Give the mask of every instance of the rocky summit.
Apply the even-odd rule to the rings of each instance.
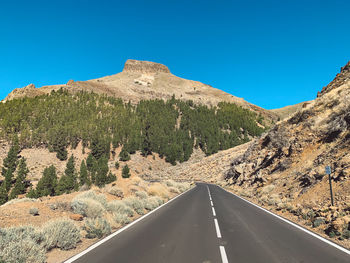
[[[146,61],[133,60],[129,59],[130,60],[127,60],[124,66],[123,72],[128,72],[146,74],[152,74],[161,72],[166,73],[170,73],[169,69],[165,65],[158,63]]]
[[[350,81],[350,60],[346,65],[341,68],[340,73],[338,73],[334,80],[330,82],[327,86],[326,85],[318,95],[319,96],[321,96],[333,89],[338,87]]]

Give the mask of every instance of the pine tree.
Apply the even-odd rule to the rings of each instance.
[[[112,174],[111,170],[108,174],[106,183],[108,184],[113,182],[117,180],[117,177],[113,174]]]
[[[20,159],[17,175],[16,180],[16,181],[12,190],[10,194],[9,199],[13,199],[17,197],[20,194],[24,194],[26,190],[25,184],[25,180],[27,175],[29,172],[29,170],[28,170],[25,158],[24,157]]]
[[[91,185],[91,183],[90,179],[88,175],[88,172],[87,167],[84,160],[82,160],[80,168],[80,177],[79,179],[81,187],[83,185]]]
[[[66,165],[65,173],[59,180],[56,188],[56,192],[59,196],[60,195],[64,193],[69,193],[74,190],[77,190],[78,186],[76,173],[75,169],[75,165],[74,156],[72,155],[69,159]]]
[[[37,193],[33,187],[31,186],[26,196],[28,198],[38,198]]]
[[[128,166],[129,165],[125,165],[123,168],[122,173],[122,177],[125,178],[129,178],[130,176],[130,170]]]
[[[108,165],[108,159],[105,157],[101,157],[97,162],[96,172],[95,181],[95,185],[102,187],[108,182],[108,175],[107,175],[109,170]]]
[[[11,188],[13,179],[13,175],[16,169],[18,162],[18,155],[20,151],[20,149],[18,141],[18,137],[16,134],[13,139],[12,145],[9,151],[7,156],[3,161],[2,175],[3,175],[5,179],[4,181],[4,185],[6,192],[7,190],[8,193]]]
[[[49,196],[54,196],[56,192],[57,182],[56,168],[52,165],[49,167],[44,169],[42,178],[39,181],[36,188],[36,194],[38,197],[51,195]]]
[[[95,164],[95,160],[92,154],[90,153],[87,158],[86,163],[87,169],[89,172],[93,172],[93,171]]]
[[[8,200],[8,192],[6,190],[4,183],[0,186],[0,205],[1,205],[7,202]]]
[[[120,161],[129,161],[130,159],[130,154],[126,151],[125,147],[123,147],[119,155],[120,159]]]

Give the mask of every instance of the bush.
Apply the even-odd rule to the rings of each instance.
[[[104,206],[105,208],[107,204],[106,196],[103,194],[96,194],[93,190],[89,190],[91,191],[84,192],[80,194],[75,197],[76,198],[80,199],[81,198],[85,198],[92,199],[98,202]]]
[[[31,263],[37,262],[41,263],[46,261],[45,251],[42,245],[45,239],[42,233],[31,226],[23,226],[19,227],[13,227],[5,229],[0,229],[0,263],[2,260],[10,263],[21,262],[27,262]]]
[[[22,198],[20,199],[13,199],[9,201],[5,204],[3,205],[6,206],[12,204],[20,203],[25,202],[36,202],[37,200],[38,199],[30,198]]]
[[[184,192],[189,189],[190,189],[191,185],[189,183],[185,182],[181,183],[177,183],[177,185],[176,185],[180,192]]]
[[[350,230],[345,229],[342,234],[342,237],[345,239],[350,239]]]
[[[38,216],[39,215],[39,211],[38,208],[33,207],[29,209],[29,213],[34,216]]]
[[[317,217],[313,222],[313,226],[314,228],[318,227],[323,224],[325,224],[325,218],[323,217]]]
[[[148,198],[148,194],[146,192],[142,191],[136,191],[135,193],[136,197],[141,198],[139,199],[144,199]]]
[[[93,238],[101,238],[111,233],[111,227],[109,223],[106,219],[102,218],[96,218],[92,219],[87,219],[84,226],[84,230],[87,232],[86,237],[90,239]]]
[[[118,214],[125,214],[130,217],[134,215],[134,211],[127,205],[126,205],[124,201],[119,200],[116,200],[109,202],[107,206],[107,210],[113,213]]]
[[[148,188],[148,194],[154,196],[159,196],[163,198],[168,199],[169,197],[169,192],[165,186],[159,183],[156,183],[152,185]]]
[[[113,187],[108,190],[108,194],[109,193],[115,196],[122,198],[124,197],[123,191],[118,187],[116,186]]]
[[[45,237],[45,247],[49,250],[53,248],[59,248],[63,250],[69,250],[75,248],[77,243],[81,240],[80,232],[79,228],[75,225],[73,221],[68,219],[56,219],[58,220],[51,221],[45,224],[42,231]]]
[[[123,200],[125,203],[125,204],[134,209],[137,214],[142,215],[144,214],[144,209],[143,202],[137,198],[135,197],[129,197]]]
[[[112,215],[114,216],[114,221],[122,225],[123,225],[127,224],[131,222],[131,220],[128,216],[127,214],[116,214]]]
[[[271,192],[275,187],[275,185],[269,184],[271,185],[267,185],[263,187],[262,186],[261,193],[263,194],[267,194]]]
[[[23,262],[30,263],[42,263],[46,262],[46,258],[45,249],[41,246],[36,243],[32,240],[28,238],[15,242],[11,242],[6,244],[3,249],[0,250],[0,262],[13,263]]]
[[[177,188],[175,187],[169,187],[168,190],[172,193],[178,194],[182,192]]]
[[[170,179],[165,181],[165,185],[169,187],[175,187],[176,186],[176,182]]]
[[[102,204],[97,201],[90,198],[74,198],[71,203],[71,206],[74,212],[74,213],[83,215],[83,216],[91,218],[95,218],[100,216],[105,212],[105,208],[102,205]]]
[[[149,210],[150,211],[156,208],[162,204],[163,202],[164,201],[160,198],[155,196],[151,197],[150,197],[145,200],[144,201],[144,205],[145,209]]]

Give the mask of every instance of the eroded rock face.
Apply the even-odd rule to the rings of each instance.
[[[161,72],[166,73],[170,73],[169,69],[164,65],[159,63],[152,62],[146,61],[133,60],[129,59],[130,60],[127,60],[124,67],[123,72],[129,72],[145,74],[152,74]]]
[[[319,94],[318,92],[318,96],[321,96],[333,89],[339,87],[349,81],[350,81],[350,60],[343,68],[342,66],[340,73],[335,77],[333,81],[329,83],[326,87],[325,86]]]
[[[338,191],[345,191],[350,172],[350,95],[350,79],[346,80],[346,73],[350,78],[350,64],[348,63],[342,70],[342,79],[338,75],[327,87],[332,87],[321,96],[289,118],[278,123],[275,127],[258,139],[254,141],[246,152],[232,161],[230,170],[226,173],[226,179],[229,184],[239,185],[245,188],[252,188],[257,190],[267,184],[273,184],[284,196],[301,196],[305,193],[311,191],[320,182],[326,183],[324,176],[324,167],[332,164],[334,180],[344,183],[344,189],[339,188]],[[320,193],[328,198],[328,191]]]
[[[20,98],[28,96],[29,97],[40,95],[41,93],[35,86],[34,84],[30,84],[22,88],[18,88],[14,90],[8,95],[4,101],[5,102],[11,100],[15,98]]]

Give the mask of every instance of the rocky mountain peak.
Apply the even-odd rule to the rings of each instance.
[[[170,73],[168,67],[162,64],[153,62],[128,59],[125,64],[123,71],[124,72],[128,72],[146,74],[152,74],[161,72],[166,73]]]
[[[327,86],[323,87],[322,91],[318,93],[318,97],[319,97],[333,89],[337,88],[344,84],[348,81],[350,81],[350,61],[343,67],[341,67],[341,71],[336,76]]]

